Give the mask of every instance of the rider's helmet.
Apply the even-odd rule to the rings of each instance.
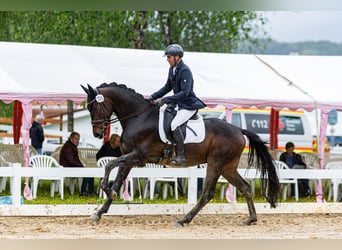
[[[184,53],[184,51],[182,47],[178,44],[170,44],[165,50],[164,56],[171,55],[180,55],[178,56],[183,57]]]

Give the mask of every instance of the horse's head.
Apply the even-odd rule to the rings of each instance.
[[[106,101],[104,95],[100,93],[98,89],[93,89],[88,83],[88,88],[87,88],[82,85],[81,86],[88,96],[87,99],[87,109],[89,110],[91,119],[91,123],[93,128],[93,135],[98,138],[102,140],[103,136],[107,134],[107,128],[110,123],[110,118],[113,112],[112,107],[113,106],[109,104],[109,99],[108,97]]]

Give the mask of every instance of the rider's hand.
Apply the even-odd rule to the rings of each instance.
[[[151,96],[147,96],[145,97],[143,98],[151,103],[153,102],[153,98]]]
[[[164,99],[160,99],[157,103],[158,107],[160,107],[164,105],[165,103],[166,105],[166,103]]]

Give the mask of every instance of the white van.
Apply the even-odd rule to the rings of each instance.
[[[279,150],[285,151],[285,144],[290,141],[294,143],[296,152],[313,152],[313,138],[309,122],[306,114],[302,111],[280,110],[279,115],[278,149]],[[232,110],[232,119],[231,123],[238,127],[249,130],[259,135],[261,139],[267,142],[270,142],[270,109],[256,109],[253,108],[249,109],[237,108]],[[205,118],[210,118],[215,117],[221,119],[225,119],[225,108],[207,108],[199,110],[199,113]]]

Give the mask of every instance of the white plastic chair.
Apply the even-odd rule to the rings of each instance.
[[[299,199],[298,182],[297,178],[290,178],[292,179],[286,178],[281,178],[279,177],[279,182],[280,184],[284,184],[283,187],[283,200],[286,200],[288,192],[288,189],[287,189],[290,184],[294,184],[295,188],[295,198],[297,202]],[[279,172],[278,171],[282,169],[290,169],[287,164],[283,162],[278,160],[274,160],[276,168],[277,168],[278,176],[279,176]]]
[[[106,157],[101,157],[97,162],[97,166],[103,168],[112,160],[116,159],[118,157],[110,156],[104,156]],[[104,199],[106,198],[106,194],[103,191],[100,186],[102,181],[102,178],[101,178],[98,186],[98,190],[99,198],[103,197]],[[110,179],[109,180],[110,182]]]
[[[2,191],[6,190],[7,177],[6,176],[2,176],[4,177],[1,177],[0,186],[0,193],[2,193]],[[0,167],[2,166],[6,167],[7,166],[12,166],[12,163],[8,162],[0,155]]]
[[[149,184],[150,194],[150,199],[153,200],[154,198],[154,194],[155,186],[157,182],[164,182],[163,189],[163,199],[166,199],[167,197],[167,189],[169,185],[169,182],[173,182],[174,184],[174,195],[176,200],[178,200],[178,181],[176,177],[149,177],[148,179],[150,186]],[[164,166],[162,165],[151,163],[146,163],[145,166],[147,168],[164,168]],[[145,184],[144,189],[144,193],[143,197],[146,198],[147,196],[148,184]],[[172,187],[171,190],[172,192]]]
[[[59,184],[59,186],[58,190],[61,196],[61,199],[64,199],[64,177],[41,177],[35,176],[37,177],[32,177],[32,183],[33,195],[33,199],[35,199],[37,195],[38,183],[41,180],[52,180],[50,188],[50,194],[53,198],[56,187],[55,184]],[[62,167],[53,157],[45,155],[35,155],[30,158],[30,167],[37,168],[41,168]]]
[[[118,157],[108,156],[104,156],[106,157],[101,157],[97,162],[97,166],[99,167],[103,167],[103,168],[107,165],[109,161],[116,159]],[[129,177],[127,177],[129,182],[131,194],[132,199],[133,199],[134,193],[134,187],[133,178]],[[106,195],[100,187],[102,179],[101,177],[98,189],[99,197],[102,198],[100,197],[106,198]],[[123,199],[124,186],[123,184],[120,190],[120,198]],[[140,198],[141,200],[141,193],[139,181],[138,179],[137,183],[139,191]],[[110,178],[109,181],[111,181]]]
[[[330,200],[333,193],[333,198],[334,202],[336,202],[338,198],[339,185],[341,185],[342,183],[342,179],[331,179],[330,181],[331,183],[329,187],[328,201],[329,200]],[[328,163],[327,163],[325,167],[325,169],[342,169],[342,161],[332,161]]]
[[[73,195],[75,190],[75,186],[77,186],[80,193],[81,189],[81,187],[83,178],[81,177],[66,177],[65,180],[66,185],[68,185],[69,189],[71,195]],[[60,151],[62,147],[58,147],[55,152],[51,154],[51,158],[52,157],[59,163]]]
[[[318,158],[317,154],[308,152],[303,152],[299,154],[301,155],[301,156],[307,167],[307,168],[312,169],[314,169],[318,167]]]
[[[300,154],[302,158],[306,165],[307,169],[317,169],[319,166],[318,155],[314,153],[308,152],[301,152]],[[311,190],[315,190],[317,180],[313,179],[310,179],[309,181],[309,185]]]

